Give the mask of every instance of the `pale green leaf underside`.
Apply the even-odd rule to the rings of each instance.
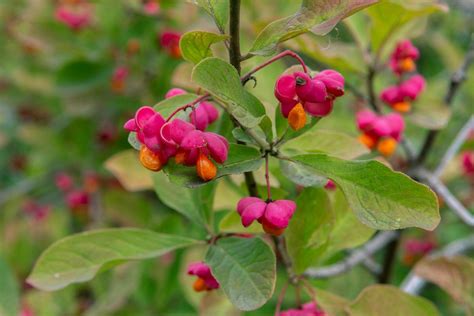
[[[153,187],[153,183],[151,177],[152,173],[141,165],[138,156],[138,152],[133,149],[128,149],[117,153],[112,156],[104,163],[104,167],[117,178],[117,179],[124,188],[129,191],[136,191],[152,189]]]
[[[375,230],[361,223],[351,210],[344,195],[341,190],[338,189],[332,197],[332,209],[334,217],[334,224],[331,231],[329,243],[326,256],[330,256],[338,251],[345,249],[353,248],[361,245],[368,241],[375,232]]]
[[[460,303],[468,306],[472,309],[474,309],[474,260],[470,258],[462,256],[458,256],[450,258],[445,257],[433,258],[426,258],[420,261],[415,267],[415,273],[421,277],[437,285],[449,293],[454,300]]]
[[[255,310],[267,302],[271,297],[275,288],[276,274],[276,261],[274,252],[266,242],[259,238],[238,238],[232,237],[230,238],[221,239],[215,244],[210,247],[206,256],[206,261],[210,266],[214,275],[219,282],[223,290],[229,299],[235,306],[241,310]]]
[[[221,31],[225,32],[229,16],[229,0],[195,0],[195,2],[205,10],[214,20],[216,24]]]
[[[347,307],[346,310],[352,316],[378,316],[382,315],[387,316],[398,316],[402,315],[419,316],[437,316],[439,314],[435,306],[429,300],[419,297],[410,295],[403,292],[394,286],[382,285],[374,285],[368,287],[363,290],[356,300]]]
[[[216,43],[220,42],[228,38],[228,36],[209,32],[201,31],[192,31],[186,33],[181,37],[180,42],[180,48],[183,58],[186,60],[196,64],[202,60],[208,57],[212,56],[211,46]]]
[[[266,26],[262,32],[260,33],[250,49],[250,53],[256,55],[271,55],[276,49],[277,44],[299,35],[310,31],[318,35],[325,35],[342,19],[360,10],[375,3],[379,0],[342,0],[338,1],[326,0],[304,0],[299,11],[293,15],[273,22]]]
[[[203,60],[193,68],[192,80],[197,84],[210,93],[217,100],[225,104],[227,110],[239,123],[242,126],[249,129],[256,128],[265,115],[265,110],[261,102],[254,96],[242,87],[239,75],[234,67],[228,63],[218,58],[211,57]]]
[[[393,171],[381,163],[375,160],[355,161],[347,161],[321,154],[309,154],[292,157],[292,160],[311,168],[317,173],[334,180],[344,193],[349,205],[361,222],[372,228],[384,230],[399,229],[409,227],[417,227],[429,230],[433,230],[438,224],[440,220],[437,197],[428,187],[413,180],[403,173]]]
[[[352,159],[368,153],[370,151],[355,138],[343,133],[327,130],[323,130],[313,127],[312,129],[305,133],[286,142],[281,148],[281,152],[285,154],[291,155],[309,153],[324,153],[338,158],[347,159]]]
[[[346,134],[334,131],[322,130],[313,127],[307,132],[286,142],[281,148],[281,152],[288,155],[292,155],[310,153],[325,153],[335,157],[346,159],[352,159],[360,156],[369,153],[366,147],[361,144],[358,140]],[[323,187],[327,182],[327,178],[317,174],[310,168],[306,166],[281,159],[280,164],[285,176],[295,183],[306,187],[313,186]]]
[[[288,251],[292,259],[294,269],[296,273],[302,273],[307,268],[317,263],[318,260],[322,258],[328,246],[330,233],[333,222],[331,207],[329,199],[324,189],[320,188],[307,188],[301,194],[296,201],[297,205],[297,209],[285,233]]]
[[[201,187],[193,189],[185,187],[182,185],[171,182],[163,172],[153,173],[153,179],[155,191],[160,199],[164,204],[182,214],[195,223],[205,227],[208,223],[210,219],[210,211],[207,206],[202,202],[204,198],[211,198],[209,190],[214,183],[204,183]],[[195,174],[195,169],[189,169]],[[202,195],[206,192],[206,197]]]
[[[28,283],[42,290],[52,291],[63,288],[70,284],[89,281],[99,272],[128,260],[133,260],[153,258],[164,254],[175,249],[193,245],[200,241],[178,236],[156,233],[152,231],[130,228],[113,228],[86,232],[70,236],[58,241],[49,247],[40,257],[36,263],[32,272],[27,279]]]

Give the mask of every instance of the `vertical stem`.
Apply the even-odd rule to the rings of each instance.
[[[240,0],[230,0],[230,4],[229,19],[230,17],[229,31],[231,38],[230,37],[229,54],[229,60],[231,64],[235,67],[240,75],[241,71],[240,60],[241,60],[240,45]]]
[[[401,236],[401,231],[397,231],[397,235],[395,239],[390,242],[387,247],[386,253],[384,257],[384,259],[382,271],[378,279],[378,282],[382,284],[386,284],[390,282],[391,275],[392,273],[393,267],[396,257],[397,250],[400,242]]]
[[[269,175],[269,158],[267,153],[265,156],[265,175],[267,190],[267,199],[270,201],[272,199],[271,194],[271,189]]]
[[[229,32],[231,36],[229,46],[229,61],[236,69],[240,75],[241,71],[241,67],[240,63],[241,61],[240,44],[240,0],[230,0],[229,15]],[[250,196],[256,197],[259,195],[256,181],[252,172],[244,172],[245,182]]]
[[[376,96],[374,86],[374,81],[376,73],[374,67],[370,64],[368,68],[367,79],[367,89],[369,101],[369,105],[372,107],[375,112],[380,113],[380,111],[377,105]]]

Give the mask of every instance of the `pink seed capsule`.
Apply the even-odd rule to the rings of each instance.
[[[326,116],[331,113],[333,107],[333,103],[332,99],[327,101],[318,103],[306,102],[303,105],[306,111],[306,112],[312,116],[318,117],[322,117]]]
[[[296,86],[295,79],[293,75],[283,75],[278,78],[278,79],[275,86],[274,93],[276,98],[282,103],[287,103],[294,100],[296,96],[295,88]]]

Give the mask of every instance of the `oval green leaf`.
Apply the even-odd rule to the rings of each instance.
[[[198,243],[199,241],[178,236],[156,233],[152,231],[130,228],[113,228],[86,232],[70,236],[58,241],[52,245],[40,256],[27,280],[28,283],[41,290],[51,291],[63,288],[70,284],[84,282],[91,280],[100,272],[128,260],[147,259],[157,257],[175,249],[186,247]]]
[[[301,7],[294,15],[273,22],[266,26],[263,31],[259,34],[252,47],[250,53],[256,55],[269,55],[275,52],[277,44],[307,32],[312,32],[318,35],[324,35],[331,31],[339,21],[366,7],[378,2],[378,0],[342,0],[338,1],[326,0],[303,0]]]
[[[430,188],[413,180],[403,173],[396,172],[376,160],[348,161],[321,154],[296,155],[290,159],[296,162],[313,169],[316,173],[334,180],[342,190],[350,207],[361,222],[372,228],[386,230],[399,229],[409,227],[417,227],[432,231],[440,222],[438,203],[435,193]]]
[[[247,311],[257,309],[267,302],[271,297],[275,288],[276,276],[276,261],[274,253],[268,244],[259,238],[238,238],[232,237],[218,240],[218,242],[210,247],[206,256],[206,262],[210,265],[213,274],[219,282],[226,295],[230,300],[238,309]]]

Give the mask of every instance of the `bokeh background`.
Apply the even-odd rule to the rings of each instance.
[[[199,256],[199,250],[179,251],[155,260],[127,264],[102,274],[90,283],[73,286],[54,293],[41,292],[30,287],[25,280],[39,254],[54,241],[73,233],[96,228],[122,226],[148,228],[162,232],[193,236],[193,228],[179,214],[168,209],[150,189],[150,181],[138,175],[124,187],[123,178],[130,176],[116,169],[109,158],[130,147],[122,125],[139,106],[156,104],[172,86],[196,91],[190,80],[191,64],[182,60],[176,50],[176,37],[189,30],[216,30],[209,16],[190,1],[78,0],[0,0],[0,270],[11,273],[9,282],[15,282],[20,292],[19,301],[25,315],[193,315],[199,312],[205,315],[237,314],[221,296],[200,303],[199,296],[190,290],[191,281],[184,273],[185,263]],[[422,106],[438,109],[452,74],[461,64],[474,32],[474,1],[448,1],[449,13],[437,13],[410,24],[405,31],[422,53],[417,68],[429,81]],[[285,44],[303,55],[308,64],[316,69],[328,64],[343,73],[352,85],[363,89],[365,84],[354,72],[362,63],[352,52],[354,44],[346,26],[341,23],[326,37],[306,35]],[[245,52],[259,31],[272,20],[296,12],[299,1],[271,0],[242,0],[242,45]],[[435,165],[461,127],[474,112],[474,80],[470,78],[455,99],[448,125],[442,130],[428,164]],[[411,240],[427,241],[435,247],[472,234],[471,230],[442,206],[442,224],[431,234],[415,229],[407,231],[404,242]],[[314,282],[320,287],[352,299],[366,286],[376,281],[362,266],[338,277]],[[349,93],[337,105],[331,118],[321,122],[323,127],[357,135],[353,110],[358,107],[356,98]],[[462,173],[460,159],[457,155],[442,178],[458,198],[473,209],[473,185]],[[275,80],[290,64],[281,61],[258,74],[256,88],[252,90],[271,109],[277,106],[272,90]],[[436,286],[428,285],[421,294],[433,301],[444,315],[464,315],[464,310]],[[394,283],[400,282],[413,265],[403,244],[398,251]],[[88,18],[73,25],[65,23],[58,12],[64,5],[78,6]],[[218,210],[230,211],[237,198],[221,187],[214,203]],[[416,125],[408,123],[407,136],[418,147],[425,133]],[[261,309],[247,315],[271,315],[276,302],[276,296]],[[381,74],[375,83],[378,91],[393,79]],[[136,165],[129,154],[124,159],[132,172]],[[217,45],[214,54],[226,58],[224,48]],[[243,65],[248,68],[264,59],[256,57]],[[462,150],[474,149],[474,142],[468,140]],[[0,282],[0,296],[7,295],[5,283]],[[474,78],[474,68],[468,76]]]

